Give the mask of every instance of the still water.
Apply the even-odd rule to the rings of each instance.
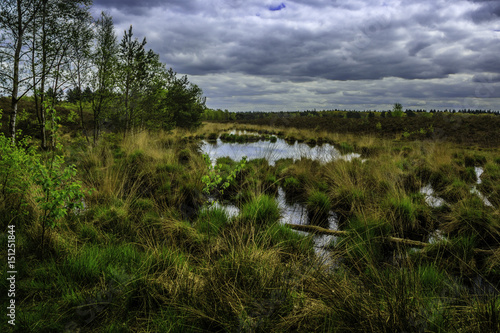
[[[200,149],[204,154],[207,154],[214,165],[219,157],[229,157],[233,160],[238,161],[245,156],[249,160],[265,158],[271,166],[280,159],[284,159],[289,158],[295,161],[305,158],[325,163],[340,159],[347,160],[351,160],[354,158],[360,158],[360,154],[353,153],[342,155],[333,145],[327,144],[311,147],[307,144],[295,142],[294,144],[289,144],[285,140],[277,138],[275,142],[261,140],[256,142],[238,143],[227,143],[223,142],[219,139],[215,142],[211,143],[206,141],[202,142]],[[279,188],[276,199],[281,212],[280,224],[297,224],[306,225],[310,223],[306,208],[302,203],[286,201],[284,189]],[[315,235],[313,238],[317,255],[321,258],[327,260],[327,251],[324,247],[329,245],[336,237],[329,235]],[[239,214],[239,208],[230,204],[216,205],[223,208],[231,218]],[[337,230],[337,217],[334,212],[330,212],[328,219],[328,229]],[[299,231],[294,231],[303,234],[308,234],[307,232]],[[242,133],[249,136],[255,133]]]
[[[299,143],[289,144],[285,140],[277,138],[276,142],[262,141],[243,143],[224,143],[218,138],[216,142],[210,143],[203,140],[200,148],[203,154],[208,154],[213,164],[219,157],[229,157],[237,162],[246,155],[248,160],[259,159],[263,158],[267,160],[270,166],[274,165],[277,160],[289,158],[295,160],[306,158],[324,163],[339,159],[350,160],[354,158],[359,158],[360,154],[353,153],[343,155],[332,145],[326,143],[320,146],[311,147],[304,143]]]

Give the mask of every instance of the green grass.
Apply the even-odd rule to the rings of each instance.
[[[307,196],[306,206],[308,210],[311,221],[311,223],[317,223],[324,224],[327,220],[329,213],[332,208],[331,202],[327,194],[321,191],[314,190]]]
[[[198,216],[197,221],[195,224],[195,228],[199,231],[203,233],[212,235],[216,235],[230,222],[226,212],[221,208],[214,207],[203,209]]]
[[[313,242],[311,237],[302,235],[294,231],[288,227],[274,222],[267,227],[260,237],[262,245],[272,247],[276,247],[282,250],[283,254],[290,255],[311,255],[313,252]]]
[[[27,194],[29,213],[17,224],[18,312],[16,330],[20,332],[64,332],[65,328],[82,332],[366,332],[456,332],[498,331],[500,302],[491,290],[497,290],[500,277],[500,232],[498,202],[500,172],[497,151],[425,141],[397,141],[342,135],[325,132],[280,129],[280,136],[309,142],[343,142],[343,151],[377,151],[364,161],[338,161],[322,164],[308,160],[279,160],[273,167],[265,160],[252,161],[231,186],[230,196],[240,208],[240,214],[232,219],[220,208],[206,209],[201,178],[206,171],[203,159],[190,145],[193,140],[228,131],[233,124],[209,124],[195,132],[142,133],[122,139],[123,135],[107,135],[95,148],[84,148],[76,137],[67,160],[76,164],[85,187],[96,188],[85,198],[86,208],[81,214],[64,216],[47,235],[47,250],[42,257],[38,252],[40,229],[39,214]],[[313,236],[297,232],[279,223],[280,211],[275,196],[280,184],[288,197],[292,194],[313,216],[326,218],[331,210],[341,215],[341,228],[350,234],[336,238],[327,251],[336,269],[323,267],[315,253]],[[438,228],[445,238],[423,248],[398,245],[390,241],[389,236],[426,240]],[[419,188],[430,183],[447,204],[438,209],[427,206]],[[475,186],[494,204],[490,208],[469,190]],[[476,184],[474,169],[477,165],[485,168],[480,184]],[[218,160],[227,170],[236,163],[226,156]],[[0,237],[0,254],[6,254],[7,237]],[[262,128],[261,136],[277,134],[276,128]],[[7,290],[6,271],[0,275],[2,289]],[[17,198],[0,203],[6,212]],[[4,320],[0,325],[0,331],[9,331]],[[7,306],[3,297],[0,306]]]
[[[301,188],[301,183],[294,177],[288,177],[286,178],[285,178],[282,185],[283,185],[283,187],[288,193],[295,194],[299,192]]]
[[[256,197],[255,199],[248,203],[244,204],[241,210],[240,218],[246,222],[254,223],[258,225],[263,225],[272,223],[277,222],[280,217],[280,211],[276,202],[273,198],[268,195],[263,194]]]

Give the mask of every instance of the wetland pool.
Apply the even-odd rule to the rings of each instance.
[[[203,140],[200,147],[201,152],[208,155],[214,165],[216,160],[221,157],[229,157],[237,162],[246,156],[247,160],[260,159],[264,158],[268,161],[269,165],[273,166],[277,160],[290,158],[296,161],[305,158],[325,163],[340,159],[349,160],[362,157],[358,153],[343,154],[331,144],[326,143],[312,147],[304,143],[296,142],[292,144],[287,143],[284,139],[276,138],[275,142],[260,140],[255,142],[235,143],[223,142],[220,138],[212,142]]]
[[[277,160],[290,158],[295,161],[304,158],[318,161],[321,163],[327,163],[336,160],[351,160],[362,156],[356,153],[343,154],[331,144],[325,143],[321,145],[310,146],[304,143],[294,142],[293,144],[287,143],[284,139],[276,138],[274,142],[263,140],[241,143],[233,143],[223,142],[219,137],[216,141],[210,142],[204,140],[201,144],[200,149],[203,154],[207,154],[214,165],[219,157],[228,157],[235,161],[239,161],[246,155],[247,160],[260,159],[266,159],[272,167]],[[304,204],[287,200],[285,194],[284,190],[280,187],[277,194],[276,199],[281,212],[280,224],[296,224],[305,225],[310,224],[308,213]],[[330,235],[314,235],[313,239],[316,254],[324,260],[328,260],[328,252],[325,248],[336,238]],[[231,204],[216,204],[216,207],[223,208],[231,218],[239,214],[239,208]],[[338,230],[338,223],[337,215],[332,211],[329,212],[327,229]],[[256,133],[248,132],[243,132],[244,135],[257,135]],[[307,235],[308,232],[293,230],[300,234]],[[238,134],[233,131],[228,134]]]
[[[217,140],[211,141],[203,140],[200,145],[200,150],[203,154],[207,154],[214,166],[218,158],[228,157],[235,161],[239,161],[246,156],[247,160],[260,159],[266,159],[272,167],[279,159],[291,159],[295,161],[305,158],[325,163],[337,160],[345,160],[350,161],[357,158],[361,158],[360,154],[355,153],[343,154],[332,145],[328,143],[312,146],[297,141],[290,143],[280,138],[275,137],[271,140],[260,140],[240,143],[230,142],[223,142],[219,136]],[[306,225],[310,224],[308,213],[304,204],[287,200],[284,190],[279,186],[276,198],[281,214],[280,223]],[[313,239],[315,246],[315,251],[319,258],[328,261],[328,245],[335,240],[335,236],[327,235],[314,235]],[[424,195],[427,205],[436,208],[447,204],[444,200],[436,195],[431,185],[429,184],[420,189],[420,193]],[[328,221],[323,227],[333,230],[338,230],[338,218],[334,211],[330,211]],[[229,217],[233,217],[239,214],[239,208],[231,204],[216,204],[225,210]],[[470,190],[481,198],[486,206],[492,206],[488,199],[478,191],[474,184]],[[476,185],[481,183],[482,168],[476,166],[475,171],[477,179]],[[431,242],[444,238],[439,229],[430,238]],[[231,131],[229,135],[260,135],[257,133]],[[294,232],[305,235],[310,233],[294,230]]]

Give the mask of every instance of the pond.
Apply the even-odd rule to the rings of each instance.
[[[326,143],[322,145],[317,145],[312,147],[304,143],[300,143],[296,142],[291,145],[282,139],[276,138],[274,142],[262,140],[253,142],[239,143],[225,143],[219,138],[214,142],[202,141],[200,149],[203,154],[208,154],[212,163],[215,164],[217,159],[223,157],[229,157],[237,162],[246,155],[247,160],[258,159],[266,159],[270,165],[274,165],[277,160],[289,158],[295,161],[305,158],[325,163],[335,160],[351,160],[355,158],[360,158],[360,154],[352,153],[342,155],[333,145]],[[281,212],[280,224],[297,224],[306,225],[310,223],[306,207],[303,204],[286,200],[284,191],[280,186],[276,199]],[[315,246],[315,252],[322,260],[328,260],[328,252],[325,248],[334,240],[334,236],[328,235],[315,235],[313,239]],[[229,216],[233,217],[239,214],[239,208],[231,204],[217,205],[217,206],[223,208]],[[337,230],[338,226],[337,224],[338,220],[337,216],[334,212],[330,212],[328,219],[328,229]],[[257,135],[257,133],[247,132],[238,133],[234,132],[230,132],[229,134]],[[306,231],[293,231],[302,234],[308,234]]]
[[[225,143],[219,137],[217,141],[209,142],[204,140],[200,146],[201,152],[208,155],[213,164],[219,157],[229,157],[234,160],[238,161],[245,156],[250,160],[263,158],[267,160],[269,165],[273,166],[277,160],[289,158],[296,160],[306,158],[324,163],[339,159],[350,160],[354,158],[360,158],[360,154],[353,153],[342,155],[333,145],[326,143],[320,146],[318,145],[311,147],[304,143],[296,142],[292,144],[287,143],[284,139],[276,138],[275,142],[260,140],[255,142],[239,143]],[[252,135],[252,133],[244,133],[247,135]]]
[[[486,206],[493,207],[493,206],[486,196],[484,196],[477,188],[475,184],[471,189],[471,193],[476,194],[483,202]],[[479,185],[482,183],[481,176],[483,174],[484,170],[482,167],[475,167],[475,171],[476,177],[477,179],[476,184]]]

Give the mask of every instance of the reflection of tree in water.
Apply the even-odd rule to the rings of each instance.
[[[283,139],[277,139],[276,142],[263,141],[240,143],[224,143],[219,139],[214,143],[210,143],[203,141],[200,147],[201,153],[206,153],[210,156],[212,163],[215,163],[216,159],[220,157],[229,157],[235,161],[240,160],[243,156],[247,156],[249,160],[264,158],[268,161],[269,165],[273,166],[277,160],[282,159],[290,158],[296,161],[305,158],[325,163],[338,159],[350,160],[353,158],[359,158],[361,155],[353,153],[342,155],[335,147],[327,143],[321,145],[317,145],[312,147],[305,143],[296,142],[292,145],[288,143]]]

